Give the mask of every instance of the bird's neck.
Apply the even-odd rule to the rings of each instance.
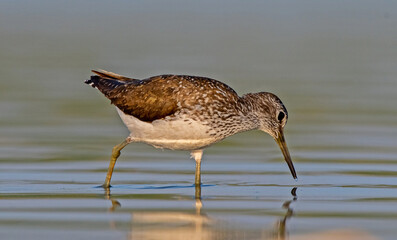
[[[241,122],[245,123],[244,124],[244,131],[252,130],[257,129],[260,127],[260,122],[257,114],[256,113],[257,111],[256,102],[253,96],[252,95],[254,94],[247,94],[240,97],[238,107],[239,105],[239,111],[243,114],[240,114]]]
[[[242,132],[251,130],[258,129],[260,125],[256,112],[254,105],[253,99],[248,98],[244,95],[238,99],[237,103],[231,107],[227,113],[228,117],[222,120],[222,124],[216,124],[213,130],[214,137],[220,140],[226,137]]]

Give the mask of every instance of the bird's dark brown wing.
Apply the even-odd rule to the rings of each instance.
[[[107,97],[111,100],[111,103],[118,107],[122,111],[126,114],[131,115],[142,121],[151,122],[155,120],[160,119],[173,114],[178,110],[177,101],[175,94],[175,84],[167,82],[161,78],[149,78],[151,79],[143,80],[138,83],[131,82],[131,83],[119,86],[110,91]]]

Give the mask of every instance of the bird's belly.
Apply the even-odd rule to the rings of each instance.
[[[139,142],[143,142],[151,145],[157,148],[163,148],[175,150],[192,150],[201,149],[210,145],[215,142],[213,139],[149,139],[147,138],[143,139],[137,138],[133,138],[134,141]]]
[[[209,133],[210,129],[208,126],[196,121],[183,119],[165,120],[164,119],[156,120],[150,123],[141,121],[133,116],[127,115],[117,108],[118,113],[130,132],[130,137],[133,142],[143,142],[158,148],[164,148],[176,150],[189,150],[200,149],[218,141],[219,139],[211,137]]]

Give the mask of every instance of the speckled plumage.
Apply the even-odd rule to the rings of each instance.
[[[288,117],[287,111],[280,99],[274,94],[265,92],[245,94],[241,97],[231,88],[225,84],[213,79],[202,77],[183,75],[160,75],[141,80],[126,77],[102,70],[103,71],[92,71],[96,74],[85,82],[101,91],[117,108],[121,118],[130,131],[129,142],[145,142],[155,147],[182,150],[200,150],[214,143],[239,132],[255,129],[259,129],[268,133],[276,139],[281,134]],[[282,119],[277,119],[281,112]]]

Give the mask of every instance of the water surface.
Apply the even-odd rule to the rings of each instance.
[[[243,4],[237,1],[218,2],[152,1],[117,2],[23,1],[1,1],[0,6],[0,71],[0,235],[1,239],[294,239],[394,239],[397,232],[397,106],[397,47],[397,4],[390,2],[305,1],[301,3],[294,2],[252,1]],[[240,94],[253,91],[272,91],[281,98],[290,113],[285,135],[300,180],[293,180],[278,148],[270,136],[260,132],[246,132],[229,138],[206,149],[203,158],[201,200],[195,200],[194,163],[187,152],[159,150],[143,144],[131,144],[124,149],[116,167],[110,192],[98,187],[104,180],[112,147],[122,141],[128,134],[108,100],[95,90],[83,84],[93,68],[101,68],[138,78],[165,73],[189,74],[213,77],[230,85]]]

